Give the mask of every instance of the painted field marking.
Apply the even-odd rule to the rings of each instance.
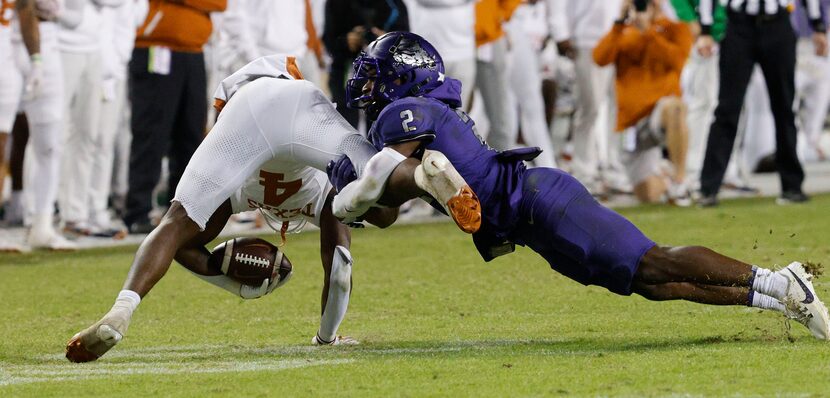
[[[199,362],[198,367],[194,367],[192,363],[179,361],[151,363],[142,362],[122,363],[99,363],[83,365],[69,364],[21,365],[14,365],[0,368],[0,386],[18,384],[67,381],[108,378],[112,376],[155,375],[198,374],[242,372],[271,371],[277,371],[315,366],[332,366],[350,363],[355,361],[350,359],[319,360],[292,359],[288,360],[264,360],[244,361],[234,360]]]

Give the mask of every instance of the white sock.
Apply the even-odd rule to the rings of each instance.
[[[752,302],[748,305],[751,307],[764,309],[775,310],[781,312],[785,312],[785,306],[778,300],[770,296],[755,292],[750,291],[750,300]]]
[[[779,273],[763,268],[753,266],[753,277],[750,284],[750,289],[762,294],[781,300],[785,297],[789,284],[789,279]]]
[[[135,311],[141,300],[140,296],[136,292],[129,290],[123,290],[119,292],[119,293],[114,305],[113,304],[113,309],[120,308],[127,309],[130,316]]]

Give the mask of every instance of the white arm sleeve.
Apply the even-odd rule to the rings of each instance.
[[[268,278],[263,282],[263,286],[256,287],[243,284],[225,275],[221,275],[207,276],[196,273],[188,269],[189,272],[201,279],[211,284],[227,291],[236,296],[246,299],[255,299],[263,296],[269,293],[268,288]]]
[[[321,318],[320,327],[317,333],[317,337],[325,343],[331,342],[335,340],[339,326],[344,318],[348,307],[350,295],[351,283],[351,272],[353,261],[350,253],[348,249],[342,246],[336,246],[333,258],[331,272],[329,280],[329,287],[326,305]]]
[[[354,221],[371,207],[375,205],[383,193],[387,180],[397,166],[407,158],[395,150],[387,147],[380,151],[369,160],[363,173],[358,179],[350,183],[340,192],[336,195],[332,203],[332,209],[335,216],[348,223]]]

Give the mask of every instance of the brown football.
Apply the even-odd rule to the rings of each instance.
[[[245,237],[229,240],[214,248],[209,259],[209,268],[218,271],[239,282],[253,286],[260,286],[264,279],[268,278],[273,282],[278,275],[282,279],[292,272],[292,266],[290,262],[278,248],[269,242],[258,238]]]

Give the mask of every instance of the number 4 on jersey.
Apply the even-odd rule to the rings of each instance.
[[[271,173],[260,169],[260,178],[259,182],[264,188],[264,194],[263,201],[265,205],[277,207],[301,189],[302,185],[302,180],[287,181],[283,181],[285,176],[281,173]]]

